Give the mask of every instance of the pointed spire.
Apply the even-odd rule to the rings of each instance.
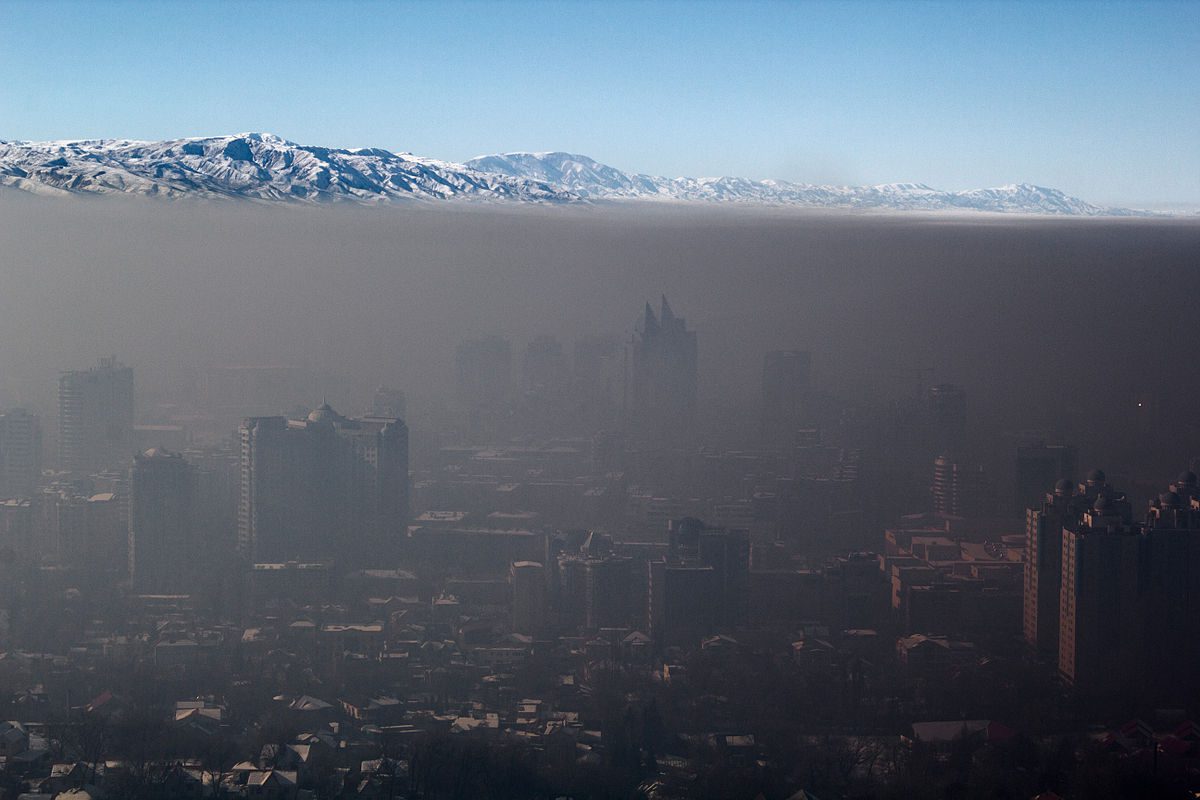
[[[669,322],[673,322],[675,318],[666,298],[665,293],[661,297],[661,310],[660,315],[663,325],[666,326]]]
[[[645,305],[644,317],[642,325],[642,332],[644,336],[658,331],[658,323],[651,305],[648,301]]]

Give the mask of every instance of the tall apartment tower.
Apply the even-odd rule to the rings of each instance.
[[[101,359],[98,366],[89,370],[65,372],[60,376],[58,398],[59,432],[59,460],[61,468],[73,472],[88,473],[127,463],[133,454],[134,384],[133,370],[121,364],[114,357]]]
[[[1186,471],[1166,491],[1151,501],[1145,525],[1142,576],[1146,598],[1146,665],[1154,669],[1161,685],[1189,685],[1200,668],[1200,490],[1195,472]]]
[[[1150,502],[1145,520],[1135,520],[1129,500],[1110,486],[1103,471],[1093,470],[1073,493],[1068,481],[1061,479],[1040,508],[1028,510],[1024,605],[1025,640],[1042,654],[1056,660],[1061,677],[1080,693],[1102,695],[1129,694],[1153,701],[1156,686],[1175,686],[1189,681],[1200,668],[1200,492],[1194,472],[1185,472],[1164,492]]]
[[[241,488],[238,541],[241,556],[253,562],[332,560],[342,564],[393,563],[407,526],[409,503],[408,468],[408,428],[401,419],[384,417],[344,418],[325,403],[302,420],[268,417],[246,418],[241,427]]]
[[[1128,500],[1105,483],[1103,473],[1095,471],[1084,488],[1092,506],[1083,512],[1074,529],[1064,528],[1062,535],[1062,575],[1061,579],[1058,664],[1060,675],[1076,689],[1085,694],[1110,694],[1135,688],[1141,656],[1146,615],[1140,577],[1142,538],[1140,526],[1134,524]]]
[[[811,352],[796,350],[769,351],[764,358],[762,385],[762,404],[761,434],[766,444],[779,447],[790,447],[797,431],[804,427],[808,410],[811,375]]]
[[[632,343],[632,386],[631,409],[634,426],[642,435],[652,439],[665,440],[675,439],[691,430],[695,421],[697,404],[698,366],[696,332],[687,330],[685,318],[676,317],[664,296],[657,317],[648,302]]]
[[[31,497],[39,481],[41,472],[42,436],[40,421],[37,416],[23,409],[15,409],[0,415],[0,499]]]
[[[1059,626],[1063,531],[1069,528],[1074,529],[1090,501],[1085,494],[1076,495],[1072,482],[1063,478],[1055,484],[1053,493],[1044,494],[1044,502],[1035,508],[1028,508],[1026,514],[1026,558],[1024,566],[1023,629],[1026,642],[1042,656],[1056,661],[1059,644]]]
[[[153,448],[135,456],[130,478],[128,561],[130,577],[135,591],[141,593],[188,593],[193,587],[201,546],[194,527],[196,507],[196,477],[193,468],[180,454],[160,448]]]

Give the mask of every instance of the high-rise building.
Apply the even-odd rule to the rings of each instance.
[[[517,561],[512,564],[510,571],[510,581],[512,593],[512,627],[515,632],[530,635],[537,635],[544,631],[546,624],[546,577],[543,563],[531,561]]]
[[[1073,528],[1090,502],[1086,494],[1076,495],[1070,480],[1060,479],[1054,485],[1054,492],[1044,495],[1044,502],[1037,507],[1028,508],[1026,515],[1026,556],[1024,567],[1023,629],[1026,642],[1043,657],[1056,659],[1059,645],[1059,632],[1060,596],[1062,573],[1062,539],[1064,529]]]
[[[1163,493],[1150,503],[1144,535],[1142,577],[1146,596],[1145,653],[1146,662],[1142,667],[1154,670],[1159,686],[1188,686],[1200,669],[1200,490],[1195,472],[1186,471]]]
[[[1058,665],[1061,676],[1078,691],[1089,694],[1109,694],[1137,689],[1146,617],[1140,578],[1142,537],[1140,528],[1133,523],[1131,507],[1124,495],[1102,484],[1088,510],[1084,511],[1074,529],[1066,528],[1062,534],[1062,576],[1061,580]]]
[[[1195,473],[1187,472],[1151,503],[1144,521],[1136,521],[1128,499],[1109,485],[1103,471],[1094,469],[1073,493],[1067,480],[1060,480],[1040,508],[1028,510],[1024,610],[1025,639],[1042,654],[1055,659],[1063,679],[1084,694],[1128,694],[1152,699],[1157,687],[1188,681],[1200,667],[1200,500]],[[1151,673],[1156,681],[1144,680]]]
[[[94,472],[110,466],[123,466],[133,455],[134,386],[133,370],[121,364],[114,357],[101,359],[98,366],[89,370],[64,372],[60,377],[58,397],[60,466],[65,470],[82,473]]]
[[[128,548],[129,572],[134,590],[140,593],[176,594],[186,593],[192,590],[202,544],[197,538],[194,526],[196,507],[195,502],[196,478],[194,468],[178,453],[159,448],[152,448],[135,456],[130,478],[129,536]]]
[[[931,492],[935,514],[955,516],[969,516],[986,515],[994,511],[994,495],[986,474],[980,465],[971,466],[960,462],[947,452],[935,459]]]
[[[349,420],[324,404],[300,421],[276,417],[246,418],[241,427],[241,495],[239,504],[238,541],[241,556],[255,563],[266,562],[334,560],[342,564],[393,563],[407,525],[409,504],[407,427],[401,419],[369,417]]]
[[[797,431],[804,427],[810,398],[811,364],[811,355],[808,351],[783,350],[768,352],[764,358],[762,382],[762,407],[761,434],[766,444],[782,448],[790,447]]]
[[[15,409],[0,415],[0,499],[31,497],[38,483],[41,473],[42,437],[40,422],[37,416],[23,409]]]
[[[664,296],[657,318],[648,302],[633,339],[631,416],[635,429],[645,437],[658,440],[675,439],[691,430],[695,421],[697,406],[697,333],[688,330],[684,318],[676,317]]]

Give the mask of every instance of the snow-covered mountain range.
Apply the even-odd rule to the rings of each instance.
[[[160,141],[104,140],[47,142],[0,142],[0,184],[34,192],[89,194],[126,193],[174,198],[192,196],[216,198],[236,197],[272,201],[316,201],[347,200],[365,202],[395,200],[465,198],[530,201],[572,201],[576,196],[546,183],[471,169],[461,165],[378,149],[349,150],[298,145],[268,133],[249,133],[240,135]]]
[[[98,140],[43,142],[0,142],[0,186],[51,194],[134,194],[161,197],[243,198],[260,201],[322,202],[333,201],[373,202],[456,199],[550,203],[648,201],[896,210],[959,210],[1064,215],[1125,215],[1137,212],[1099,207],[1055,190],[1025,184],[958,192],[941,191],[921,184],[890,184],[858,187],[824,186],[739,178],[666,178],[625,172],[583,156],[564,153],[513,153],[479,157],[460,164],[373,148],[352,150],[300,145],[264,132],[160,141]]]
[[[799,184],[773,180],[755,181],[742,178],[671,178],[627,173],[584,156],[560,152],[541,153],[513,153],[478,157],[466,162],[469,167],[489,172],[535,180],[558,186],[586,198],[691,201],[800,206],[830,208],[867,208],[905,210],[941,210],[958,209],[998,212],[1092,216],[1133,213],[1127,210],[1104,208],[1067,195],[1059,190],[1023,184],[956,192],[938,190],[923,184],[906,183],[848,187]]]

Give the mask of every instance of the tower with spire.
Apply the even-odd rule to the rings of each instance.
[[[697,341],[695,332],[688,330],[684,318],[675,315],[664,294],[657,317],[650,303],[646,303],[643,316],[639,321],[631,344],[632,350],[630,412],[631,425],[638,434],[657,441],[677,440],[691,431],[695,423],[697,396]]]

